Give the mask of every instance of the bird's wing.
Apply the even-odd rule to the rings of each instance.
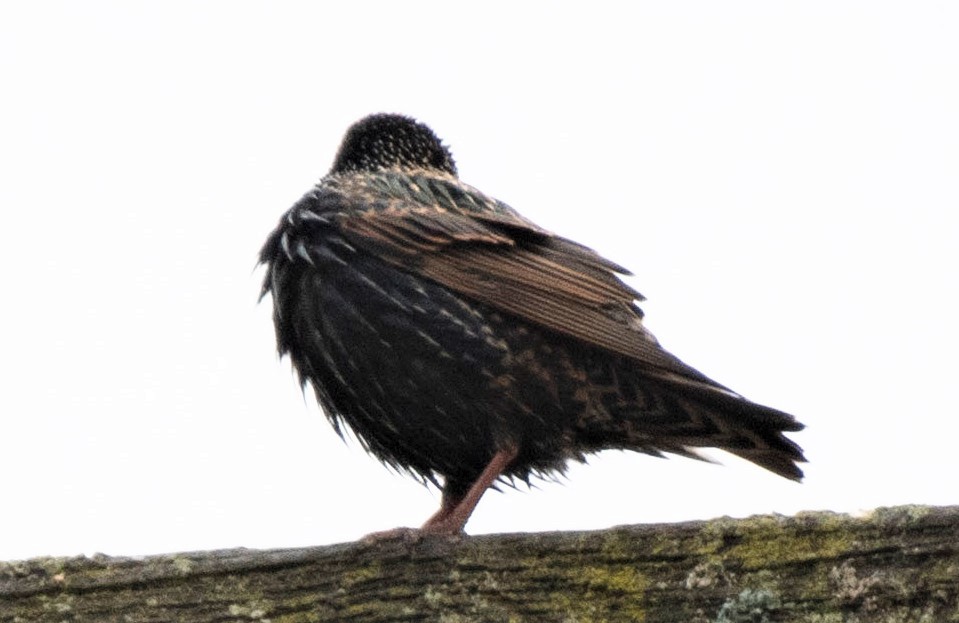
[[[673,382],[692,382],[726,390],[661,348],[651,333],[642,325],[642,313],[635,303],[643,297],[616,277],[629,272],[586,247],[538,228],[518,215],[500,212],[476,212],[464,213],[429,207],[393,207],[379,211],[339,213],[338,224],[344,237],[357,246],[407,270],[423,276],[492,307],[589,344],[636,360],[651,375]]]

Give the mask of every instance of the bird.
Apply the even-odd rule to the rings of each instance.
[[[783,433],[804,429],[793,415],[752,402],[704,375],[664,349],[643,323],[642,295],[621,279],[632,273],[587,247],[538,226],[505,203],[461,181],[450,150],[430,127],[406,115],[377,113],[357,121],[346,131],[328,174],[284,214],[260,251],[259,261],[266,269],[260,298],[271,295],[278,354],[289,357],[302,389],[309,385],[336,432],[342,437],[348,428],[363,448],[385,465],[441,489],[440,508],[418,529],[405,529],[419,535],[459,535],[486,490],[561,475],[569,463],[607,449],[629,450],[660,457],[670,454],[709,461],[697,449],[718,447],[790,480],[802,480],[803,450]]]

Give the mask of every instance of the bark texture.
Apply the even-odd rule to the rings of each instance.
[[[392,540],[373,544],[356,543],[281,551],[231,550],[165,555],[138,559],[108,557],[44,558],[0,564],[0,622],[122,621],[127,622],[214,622],[440,621],[445,623],[551,621],[570,623],[633,621],[701,623],[764,623],[768,622],[853,623],[959,622],[959,507],[895,507],[860,517],[821,512],[673,524],[629,526],[593,532],[489,535],[459,539]]]

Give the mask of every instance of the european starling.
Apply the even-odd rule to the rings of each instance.
[[[405,116],[378,113],[358,121],[347,131],[329,174],[285,214],[259,254],[267,268],[262,294],[272,294],[278,352],[289,355],[303,385],[309,383],[338,434],[348,425],[365,449],[385,464],[442,487],[441,509],[420,528],[426,533],[460,533],[482,494],[499,479],[509,483],[563,471],[567,462],[604,449],[626,449],[658,456],[668,453],[697,458],[696,447],[719,447],[782,476],[800,481],[803,451],[782,433],[804,428],[789,414],[753,403],[707,377],[664,350],[642,323],[641,295],[618,279],[629,272],[590,249],[535,225],[509,206],[460,181],[450,152],[427,126]]]

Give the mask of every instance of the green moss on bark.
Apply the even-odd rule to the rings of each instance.
[[[857,517],[827,513],[805,513],[792,517],[769,516],[676,524],[622,527],[596,532],[496,535],[451,540],[387,541],[373,545],[358,543],[285,551],[230,550],[133,559],[104,557],[46,558],[0,564],[0,623],[59,621],[185,621],[297,623],[324,621],[443,621],[448,623],[546,621],[585,623],[636,621],[722,623],[799,621],[809,623],[888,623],[932,621],[959,622],[959,508],[899,507]]]

